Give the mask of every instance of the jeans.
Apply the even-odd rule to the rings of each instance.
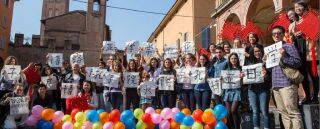
[[[269,123],[269,107],[270,91],[269,89],[257,88],[253,88],[255,89],[250,89],[248,90],[249,102],[251,107],[253,111],[253,123],[254,127],[260,127],[260,111],[262,112],[264,123],[264,128],[268,128],[270,127]]]
[[[194,94],[196,99],[196,102],[199,108],[203,111],[208,108],[210,108],[211,94],[212,94],[210,90],[198,91],[200,90],[194,90]]]
[[[183,89],[182,91],[182,95],[181,93],[183,101],[187,108],[189,108],[191,111],[192,113],[195,109],[195,102],[194,89]]]
[[[164,108],[168,107],[170,108],[174,108],[176,103],[176,97],[177,95],[173,92],[175,91],[165,91],[167,92],[171,92],[169,93],[165,93],[167,94],[161,93],[160,94],[160,102],[162,107]]]

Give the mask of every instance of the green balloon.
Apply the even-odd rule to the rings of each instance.
[[[213,110],[210,108],[207,109],[203,112],[211,112],[213,115]]]
[[[83,123],[86,121],[86,117],[84,113],[82,112],[78,112],[75,116],[75,118],[76,122]]]
[[[192,125],[192,129],[203,129],[203,125],[198,122],[196,122]]]
[[[191,128],[187,126],[182,124],[181,126],[180,124],[180,129],[189,129]]]
[[[92,129],[102,129],[102,127],[103,127],[101,122],[95,122],[92,127]]]
[[[136,129],[145,129],[146,127],[147,126],[143,123],[142,119],[141,121],[140,119],[136,125]]]
[[[140,120],[142,116],[144,113],[142,109],[140,108],[138,108],[134,110],[134,115],[136,119]]]

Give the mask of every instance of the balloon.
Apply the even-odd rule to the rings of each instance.
[[[81,111],[80,109],[76,108],[72,110],[70,116],[71,114],[71,118],[74,119],[76,114]]]
[[[139,120],[139,118],[140,120],[143,114],[144,114],[142,109],[140,108],[138,108],[134,110],[134,117]]]
[[[53,127],[53,123],[51,121],[47,121],[43,123],[41,127],[41,129],[52,129]]]
[[[136,129],[145,129],[146,127],[146,126],[140,119],[136,125]]]
[[[34,107],[33,105],[32,111],[32,115],[36,116],[38,119],[38,120],[41,119],[41,114],[44,109],[41,105],[35,105]]]
[[[227,126],[225,125],[226,124],[220,121],[216,124],[215,129],[227,129]]]
[[[92,127],[92,129],[102,129],[102,127],[103,127],[101,122],[95,122]]]
[[[196,109],[193,113],[192,115],[195,121],[200,122],[202,122],[202,117],[203,113],[200,109]]]
[[[192,129],[203,129],[203,125],[201,123],[197,122],[196,122],[192,125]]]
[[[170,129],[170,124],[168,120],[164,120],[159,123],[159,128],[162,129]]]
[[[175,121],[179,123],[182,123],[185,116],[186,115],[181,112],[177,112],[179,113],[176,113],[175,117]]]
[[[97,112],[99,115],[104,112],[106,111],[104,109],[100,109],[98,110],[97,111]]]
[[[60,122],[62,119],[64,115],[65,114],[61,111],[56,111],[53,115],[52,122],[55,123]]]
[[[91,122],[94,123],[98,121],[99,121],[99,117],[97,111],[95,110],[90,110],[87,115],[87,119]]]
[[[170,124],[170,129],[179,129],[180,128],[180,124],[177,122],[173,120],[172,120]]]
[[[220,120],[226,124],[227,122],[227,118],[226,117]]]
[[[83,123],[86,121],[86,117],[84,113],[82,112],[78,112],[75,116],[75,121],[82,124]]]
[[[163,119],[170,119],[171,117],[172,112],[170,108],[165,108],[161,111],[161,115]]]
[[[125,129],[125,125],[121,122],[117,122],[114,126],[114,129]]]
[[[71,122],[68,121],[64,123],[62,127],[62,129],[73,129],[73,126]]]
[[[175,107],[176,108],[172,108],[171,110],[173,113],[177,113],[180,112],[179,108]]]
[[[74,129],[82,129],[82,123],[76,122],[74,125]]]
[[[63,122],[61,121],[54,124],[54,129],[62,129]]]
[[[151,114],[155,113],[155,110],[151,107],[149,107],[145,109],[145,113],[147,113]]]
[[[190,109],[186,108],[185,108],[180,111],[186,115],[191,115],[191,113]]]
[[[107,122],[108,122],[108,117],[109,117],[107,112],[101,112],[103,113],[99,114],[99,118],[100,120],[103,124]]]
[[[187,126],[182,124],[181,126],[180,124],[180,129],[189,129],[191,128]]]
[[[161,109],[157,109],[156,108],[155,113],[160,114],[161,113]]]
[[[36,125],[38,121],[36,117],[32,115],[28,117],[25,122],[27,124],[25,125],[31,126],[35,126]]]
[[[128,120],[123,124],[125,124],[125,128],[128,129],[135,129],[136,126],[133,120]]]
[[[204,129],[213,129],[214,126],[209,124],[206,124],[204,127]]]
[[[131,121],[133,120],[133,114],[130,110],[126,110],[122,112],[120,118],[121,121],[124,122],[128,120]]]
[[[82,125],[82,129],[92,129],[93,124],[89,121],[87,121]]]
[[[159,124],[161,122],[162,118],[159,114],[152,114],[152,122],[155,124]]]
[[[207,124],[212,124],[216,122],[216,119],[211,112],[204,112],[202,116],[202,121]]]
[[[117,109],[112,110],[109,114],[109,121],[113,121],[111,122],[116,123],[120,120],[120,111]]]
[[[144,123],[148,123],[152,122],[152,118],[150,114],[148,113],[144,113],[146,114],[143,114],[141,119]]]
[[[220,120],[226,116],[227,115],[227,111],[226,107],[221,104],[219,104],[215,106],[213,111],[215,116],[218,120]]]
[[[54,115],[54,112],[56,112],[52,109],[44,109],[41,114],[42,118],[43,119],[47,121],[53,120],[52,119]]]
[[[67,122],[67,121],[71,122],[71,116],[69,115],[64,115],[62,119],[63,123]]]
[[[112,122],[107,122],[103,125],[103,129],[113,129],[114,126]]]
[[[213,113],[213,110],[210,108],[207,109],[203,112],[209,112]]]
[[[44,120],[42,119],[40,120],[39,120],[36,126],[37,126],[37,128],[41,129],[43,124],[47,121]]]
[[[155,129],[156,126],[154,125],[156,124],[150,123],[146,123],[146,129]]]
[[[184,118],[182,123],[187,126],[189,126],[189,127],[193,125],[194,121],[192,117],[191,116],[188,116],[184,117]]]

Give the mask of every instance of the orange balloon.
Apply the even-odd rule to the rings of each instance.
[[[204,112],[202,116],[202,121],[207,124],[212,124],[216,122],[216,119],[211,112]]]
[[[180,129],[180,124],[177,122],[173,120],[172,120],[170,124],[170,128],[173,129]]]
[[[62,129],[63,122],[61,121],[59,122],[58,122],[54,124],[54,128],[52,129]]]
[[[154,129],[155,128],[155,124],[151,123],[145,123],[146,127],[146,129]]]
[[[190,109],[186,108],[184,108],[180,111],[186,115],[191,115],[191,113]]]
[[[55,111],[52,109],[44,109],[41,113],[42,118],[46,121],[49,121],[53,118],[54,114]]]
[[[75,115],[82,110],[79,110],[81,109],[76,108],[72,110],[70,115],[73,120],[75,116]]]
[[[226,124],[227,122],[227,118],[226,117],[220,120]]]
[[[125,129],[125,125],[121,122],[117,122],[114,126],[114,129]]]
[[[107,112],[102,112],[99,116],[100,121],[104,124],[104,123],[108,122],[108,118],[109,116]]]
[[[162,110],[161,109],[157,109],[156,108],[155,113],[160,114]]]

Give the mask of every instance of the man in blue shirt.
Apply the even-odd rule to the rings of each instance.
[[[210,77],[219,78],[220,78],[221,74],[221,70],[224,68],[227,63],[227,59],[224,58],[223,48],[221,46],[217,46],[215,50],[216,54],[214,58],[213,58],[211,62],[212,70],[214,72],[210,72],[215,74],[213,75],[209,75]],[[216,100],[216,103],[222,103],[222,102],[219,96],[214,94],[212,98]]]

